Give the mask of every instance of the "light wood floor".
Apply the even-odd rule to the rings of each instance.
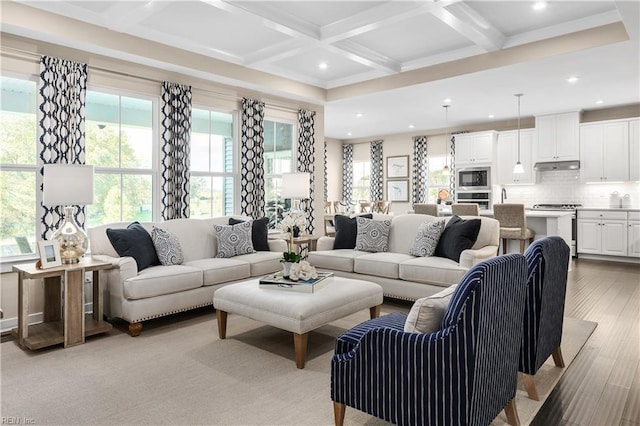
[[[590,425],[607,426],[611,425],[640,426],[640,265],[632,265],[609,262],[579,260],[574,260],[568,283],[565,310],[565,316],[598,322],[598,326],[585,346],[571,365],[537,415],[532,425],[537,426],[562,425]]]

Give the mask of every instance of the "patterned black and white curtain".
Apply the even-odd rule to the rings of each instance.
[[[38,124],[39,157],[40,169],[36,179],[39,190],[43,191],[43,180],[44,164],[85,164],[85,106],[87,75],[87,65],[63,59],[43,56],[40,62],[40,73],[38,85],[38,107],[40,112]],[[62,206],[46,206],[41,203],[41,238],[47,240],[59,226],[63,219]],[[85,228],[86,214],[85,206],[75,206],[73,215],[76,221],[81,227]]]
[[[165,220],[189,217],[190,153],[191,121],[192,97],[191,86],[187,86],[169,82],[163,82],[162,91],[161,125],[162,129],[161,166],[161,190],[162,218]]]
[[[315,111],[309,111],[301,109],[298,112],[298,125],[299,129],[298,142],[297,168],[298,172],[305,172],[310,174],[310,195],[309,199],[301,200],[300,207],[307,214],[307,233],[312,235],[315,229],[314,223],[314,208],[313,204],[315,197],[314,185],[315,159]]]
[[[412,202],[415,206],[416,203],[427,203],[428,166],[427,155],[427,136],[417,136],[413,138],[413,156],[414,160],[413,167],[413,198]]]
[[[265,203],[264,154],[264,102],[243,97],[242,104],[241,156],[241,178],[240,182],[241,192],[241,214],[257,219],[264,216]]]
[[[324,161],[323,166],[324,164],[323,179],[324,183],[323,194],[323,199],[325,202],[328,201],[328,181],[327,160],[327,144],[325,140],[324,145]]]
[[[370,197],[371,201],[378,201],[383,200],[383,140],[377,140],[370,143],[370,163],[371,161],[370,170]]]
[[[450,156],[451,160],[450,165],[450,171],[451,171],[449,183],[450,182],[449,188],[450,197],[455,200],[456,181],[455,170],[455,136],[452,135],[450,141],[448,148],[450,151]]]
[[[353,195],[353,144],[344,144],[343,147],[343,202],[351,203]]]

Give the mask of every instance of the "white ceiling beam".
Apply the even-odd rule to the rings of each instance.
[[[396,73],[401,72],[402,64],[376,51],[366,47],[352,40],[343,40],[339,45],[331,44],[326,45],[327,49],[337,54],[369,67],[388,73]]]
[[[293,39],[289,39],[272,45],[266,48],[261,49],[245,56],[243,64],[247,66],[254,66],[261,63],[272,63],[298,54],[309,49],[309,43],[295,38]]]
[[[444,7],[433,8],[431,13],[454,30],[488,52],[500,50],[505,45],[506,37],[485,19],[471,8],[464,3],[458,2]]]
[[[160,2],[151,0],[144,2],[116,2],[103,13],[106,26],[110,29],[122,32],[127,30],[133,27],[150,16],[160,11],[170,5],[170,2]]]

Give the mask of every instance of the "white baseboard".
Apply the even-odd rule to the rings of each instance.
[[[18,324],[18,317],[13,317],[0,320],[0,333],[10,332],[12,329],[17,328]],[[40,323],[43,321],[43,313],[41,312],[29,314],[28,319],[28,324],[32,325]],[[85,303],[85,313],[92,313],[92,303]]]

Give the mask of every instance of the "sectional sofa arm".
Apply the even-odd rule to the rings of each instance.
[[[317,241],[317,250],[320,251],[324,251],[333,250],[335,238],[334,237],[322,236],[324,237],[320,237]]]
[[[124,290],[123,285],[124,281],[130,278],[136,277],[138,274],[136,261],[131,257],[114,257],[107,255],[92,255],[93,259],[111,263],[112,268],[103,271],[104,283],[105,287],[112,296],[116,295],[121,298],[124,298]]]
[[[468,249],[463,251],[460,256],[459,265],[463,267],[469,268],[478,263],[485,260],[490,258],[496,256],[498,251],[498,246],[490,245],[477,249]]]

